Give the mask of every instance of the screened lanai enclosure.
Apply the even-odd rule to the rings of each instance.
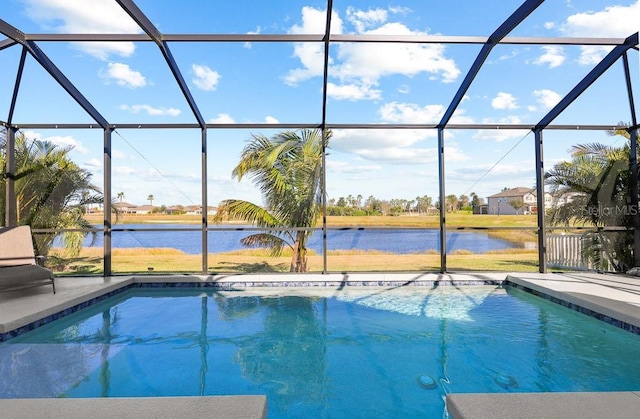
[[[640,265],[640,219],[638,215],[637,118],[639,5],[634,1],[503,0],[498,2],[401,0],[396,4],[372,0],[203,1],[105,0],[84,1],[11,0],[0,8],[0,155],[2,170],[0,205],[3,226],[31,224],[36,249],[58,275],[108,275],[129,273],[338,272],[415,272],[592,270],[625,271]]]

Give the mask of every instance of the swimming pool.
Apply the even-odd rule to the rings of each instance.
[[[0,344],[0,397],[88,397],[267,394],[269,417],[441,417],[445,415],[444,396],[450,392],[624,391],[640,389],[640,337],[511,287],[487,286],[446,286],[433,288],[413,287],[387,288],[346,287],[342,290],[310,288],[259,288],[231,291],[192,289],[131,289],[102,302]]]

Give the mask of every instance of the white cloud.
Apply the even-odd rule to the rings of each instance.
[[[340,79],[342,85],[376,85],[379,78],[398,74],[411,77],[421,73],[428,73],[446,83],[455,81],[461,73],[454,60],[445,56],[445,47],[440,44],[387,44],[365,43],[340,43],[335,46],[336,53],[330,58],[330,76]],[[356,32],[369,35],[422,35],[426,32],[413,31],[400,22],[385,22],[388,16],[379,9],[364,11],[349,8],[347,19],[355,25]],[[297,43],[294,48],[294,55],[301,61],[302,67],[289,71],[285,78],[285,84],[294,85],[310,78],[323,75],[324,46],[317,43]],[[315,34],[322,33],[325,22],[325,11],[304,6],[302,14],[302,26],[294,25],[290,32],[295,33]],[[342,33],[342,21],[334,11],[332,18],[332,33]]]
[[[487,129],[483,130],[478,130],[472,137],[473,140],[486,140],[498,142],[502,142],[510,139],[521,138],[528,134],[531,130],[501,129]],[[509,125],[517,125],[522,123],[518,116],[511,115],[497,120],[493,119],[485,119],[481,122],[484,124]]]
[[[116,174],[123,175],[131,175],[137,173],[136,169],[128,166],[114,166],[112,171]]]
[[[372,149],[359,150],[359,154],[363,157],[371,160],[390,163],[405,164],[418,164],[433,163],[438,160],[437,148],[397,148]]]
[[[447,177],[450,181],[457,180],[467,182],[474,182],[484,175],[490,170],[488,179],[496,180],[500,183],[508,182],[507,184],[511,186],[527,186],[535,181],[535,163],[530,161],[506,163],[502,162],[495,165],[491,164],[484,164],[474,165],[468,164],[451,171]],[[479,195],[485,198],[487,196],[499,192],[501,187],[505,186],[504,184],[500,185],[490,186],[493,182],[487,184],[483,182],[485,188],[490,188],[484,197],[482,191]],[[475,187],[482,189],[482,183]],[[498,156],[504,151],[497,151]]]
[[[618,5],[605,7],[603,11],[578,13],[568,17],[561,29],[565,34],[572,36],[611,37],[626,37],[638,31],[638,18],[640,11],[640,3],[636,2],[628,6],[624,6]]]
[[[563,64],[565,60],[564,49],[559,46],[544,46],[540,48],[545,52],[533,62],[535,63],[533,64],[542,65],[548,64],[549,68],[554,68],[559,66]]]
[[[124,105],[120,105],[120,109],[126,111],[136,114],[141,112],[145,112],[151,116],[178,116],[181,112],[179,109],[173,108],[153,107],[149,105],[126,105],[122,104]]]
[[[430,147],[419,146],[418,143],[436,135],[435,130],[399,130],[389,129],[385,130],[353,129],[351,130],[334,130],[330,145],[332,149],[343,152],[350,153],[369,161],[397,164],[420,164],[437,162],[438,158],[437,147],[435,143]],[[452,142],[448,142],[445,151],[449,162],[469,160],[469,157]]]
[[[160,173],[154,169],[148,169],[143,171],[138,171],[138,176],[143,179],[150,182],[161,182],[165,183],[169,179],[176,182],[187,182],[189,183],[200,182],[200,175],[195,173],[186,171],[184,172],[166,172]]]
[[[220,113],[214,118],[212,118],[207,122],[215,124],[234,124],[236,123],[235,119],[228,114],[224,113]],[[269,124],[278,124],[280,121],[276,118],[272,116],[267,115],[262,122]]]
[[[41,133],[36,131],[24,130],[23,132],[26,138],[34,140],[43,141],[49,142],[57,146],[64,148],[71,148],[76,151],[82,154],[88,154],[89,150],[83,146],[81,142],[71,136],[58,136],[42,137]]]
[[[326,10],[321,10],[308,6],[304,6],[302,9],[302,25],[293,25],[289,32],[293,34],[324,34],[326,22]],[[332,11],[331,32],[333,34],[338,34],[342,33],[342,21],[338,14]]]
[[[250,31],[246,33],[248,34],[260,34],[261,32],[261,28],[262,27],[258,26],[255,31]],[[246,42],[243,44],[244,48],[250,49],[252,48],[252,44],[250,42]]]
[[[580,65],[594,65],[598,63],[611,51],[611,47],[601,46],[581,46],[581,53],[580,57],[578,61]]]
[[[420,106],[416,104],[406,103],[390,102],[380,107],[378,112],[383,120],[390,123],[417,124],[434,124],[439,123],[446,109],[443,105],[430,105]],[[452,117],[449,123],[473,123],[473,119],[469,117],[465,116],[465,109],[458,108]],[[436,135],[432,131],[430,135]]]
[[[127,154],[119,150],[114,149],[113,151],[112,149],[112,156],[113,158],[122,159],[127,158],[128,156]]]
[[[638,17],[640,14],[640,3],[636,2],[627,6],[617,5],[607,7],[603,10],[595,12],[591,11],[587,12],[579,13],[569,16],[560,28],[561,32],[567,36],[580,37],[618,37],[625,38],[638,31]],[[585,65],[597,63],[611,50],[611,47],[593,46],[583,46],[579,63]]]
[[[25,6],[25,14],[34,21],[40,24],[41,28],[47,31],[62,33],[86,33],[90,34],[101,33],[123,34],[142,33],[141,29],[126,13],[117,3],[111,0],[92,0],[89,8],[84,0],[24,0]],[[127,57],[133,54],[135,47],[132,42],[79,42],[71,44],[76,48],[101,60],[106,60],[112,55],[117,55]]]
[[[95,158],[91,158],[84,163],[84,167],[87,169],[92,171],[101,169],[102,167],[102,163],[99,159]]]
[[[76,139],[71,136],[51,136],[53,137],[48,137],[43,140],[45,140],[62,147],[70,147],[74,150],[82,154],[88,154],[89,150],[85,147]]]
[[[387,10],[381,9],[370,9],[366,11],[356,9],[352,6],[348,7],[346,12],[348,21],[353,24],[358,32],[364,32],[367,28],[386,22],[388,17],[388,13]]]
[[[556,26],[554,22],[545,22],[544,24],[544,28],[547,29],[552,29]]]
[[[401,130],[385,129],[376,130],[374,129],[351,129],[349,130],[333,130],[333,135],[330,142],[331,148],[341,151],[360,153],[366,150],[372,151],[377,150],[398,148],[398,149],[410,147],[421,141],[425,140],[436,135],[432,130],[417,130],[405,129]]]
[[[536,90],[531,94],[537,98],[537,102],[541,104],[545,109],[550,109],[554,107],[562,98],[557,92],[551,90],[545,89]]]
[[[145,87],[147,84],[146,79],[140,72],[132,70],[127,64],[119,63],[112,63],[114,62],[108,64],[108,68],[106,73],[101,75],[101,77],[115,80],[118,85],[131,88]]]
[[[514,50],[510,52],[511,53],[501,55],[498,59],[499,61],[503,61],[511,59],[517,57],[519,54],[520,53],[516,50]]]
[[[337,100],[345,100],[356,101],[365,99],[370,100],[379,99],[381,96],[381,90],[373,89],[371,84],[360,83],[337,85],[330,82],[327,85],[327,96]]]
[[[208,67],[203,65],[193,64],[192,69],[194,76],[192,80],[195,86],[203,90],[208,91],[216,90],[215,89],[221,77],[217,71],[213,70]]]
[[[391,102],[382,106],[378,111],[384,121],[394,123],[421,124],[434,124],[440,121],[445,111],[444,105],[426,105],[421,108],[418,104]]]
[[[377,165],[360,165],[345,161],[327,160],[327,167],[329,171],[338,173],[353,174],[370,174],[377,171],[381,170],[383,166]]]
[[[458,145],[449,141],[448,141],[444,148],[444,153],[446,157],[446,162],[458,162],[471,160],[471,157],[458,147]]]
[[[230,124],[235,123],[235,121],[229,114],[223,113],[219,113],[216,117],[209,120],[210,123],[226,124]]]
[[[296,85],[301,82],[310,78],[323,75],[324,47],[321,43],[296,43],[294,47],[294,55],[299,58],[303,67],[291,70],[287,74],[284,79],[285,83],[289,85]],[[302,8],[302,25],[293,25],[288,33],[297,34],[324,34],[324,30],[326,23],[326,11],[313,8],[313,7],[306,6]],[[332,12],[331,27],[331,32],[334,34],[342,33],[342,21],[337,13]]]
[[[389,44],[361,43],[343,43],[338,46],[337,61],[331,68],[331,75],[342,79],[349,78],[362,78],[373,81],[385,76],[399,74],[411,77],[421,73],[429,73],[446,83],[455,81],[461,73],[453,59],[445,58],[445,46],[440,44]],[[382,26],[363,33],[370,35],[424,35],[424,32],[412,31],[401,23],[387,23]]]
[[[511,94],[503,92],[499,92],[496,97],[492,99],[491,104],[494,109],[517,109],[518,107],[515,97]]]

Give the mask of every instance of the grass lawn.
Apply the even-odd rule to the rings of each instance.
[[[327,255],[329,272],[385,272],[440,271],[440,257],[438,253],[394,254],[375,251],[355,251],[329,251]],[[114,273],[195,273],[201,271],[201,255],[186,254],[176,249],[146,248],[112,249],[112,268]],[[505,251],[477,254],[463,252],[447,255],[447,271],[492,271],[537,272],[537,251],[531,250],[510,249]],[[233,252],[208,254],[208,271],[214,273],[245,273],[288,272],[289,268],[290,256],[270,257],[266,250],[243,250]],[[50,267],[59,275],[98,275],[102,273],[102,248],[85,248],[77,258],[66,257],[61,249],[52,249],[48,261]],[[310,255],[308,260],[309,272],[322,272],[323,259],[321,255]]]

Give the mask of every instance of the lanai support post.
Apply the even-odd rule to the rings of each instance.
[[[544,173],[543,154],[543,137],[541,129],[534,129],[535,139],[536,178],[537,208],[538,240],[538,257],[539,273],[547,273],[546,252],[547,248],[546,235],[545,214],[546,210],[545,203]]]
[[[637,125],[629,130],[630,138],[630,166],[632,178],[630,195],[631,194],[630,210],[633,217],[634,241],[634,267],[640,267],[640,218],[639,199],[638,176],[637,152],[638,132]]]
[[[440,273],[446,273],[447,269],[447,265],[446,254],[447,250],[446,241],[446,217],[445,198],[446,190],[445,192],[444,174],[445,170],[444,165],[444,131],[442,128],[438,128],[438,146],[439,154],[438,152],[439,172],[439,189],[440,211],[440,254],[441,258],[440,269]]]
[[[323,264],[322,274],[328,274],[327,243],[327,219],[326,215],[327,209],[327,196],[326,183],[327,179],[326,172],[326,159],[327,137],[329,131],[326,124],[327,114],[327,96],[328,82],[330,38],[331,32],[331,22],[333,6],[333,0],[327,0],[325,31],[323,42],[324,46],[323,57],[323,74],[322,97],[322,120],[321,124],[322,146],[321,164],[322,168],[321,191],[322,232],[322,246]]]
[[[201,149],[202,181],[201,179],[202,187],[202,272],[207,275],[208,269],[208,199],[207,176],[207,131],[205,127],[201,131]]]
[[[104,255],[103,264],[104,277],[111,276],[112,272],[112,204],[112,163],[111,159],[112,155],[112,132],[113,128],[110,127],[104,130],[103,143],[103,164],[104,168],[103,191],[103,251]]]
[[[7,129],[6,154],[6,178],[5,182],[6,186],[5,197],[5,226],[10,227],[17,226],[18,222],[17,211],[17,203],[15,193],[15,137],[16,129],[9,126]]]
[[[630,160],[629,164],[632,177],[631,190],[631,202],[630,203],[633,216],[634,242],[634,267],[640,267],[640,217],[639,208],[638,171],[637,152],[638,130],[637,120],[629,64],[626,50],[622,57],[624,69],[627,92],[628,96],[632,127],[628,129],[630,136]]]

